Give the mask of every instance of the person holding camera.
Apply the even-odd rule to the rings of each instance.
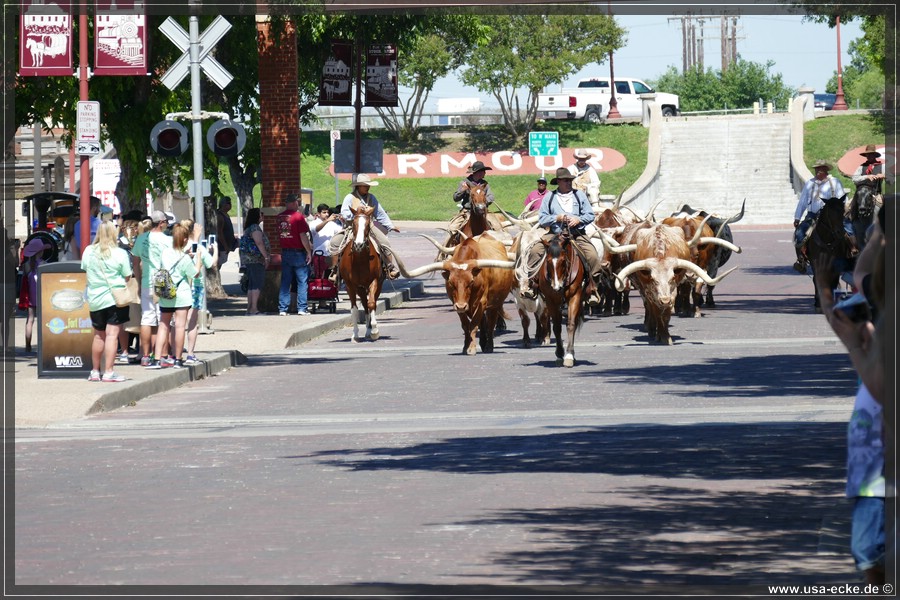
[[[192,303],[189,309],[186,327],[186,345],[187,355],[184,360],[184,365],[193,365],[202,362],[195,356],[195,348],[199,330],[199,324],[200,312],[205,304],[205,276],[204,269],[210,269],[212,265],[217,263],[219,256],[216,242],[210,243],[208,239],[202,239],[202,227],[191,219],[180,221],[191,233],[185,252],[193,259],[199,257],[203,267],[193,280],[192,291]]]
[[[860,291],[850,298],[835,305],[829,282],[829,272],[833,268],[828,257],[820,257],[815,264],[815,279],[826,319],[847,350],[860,382],[848,428],[848,447],[846,496],[853,501],[851,528],[851,551],[858,569],[864,573],[868,584],[884,585],[887,546],[897,535],[886,535],[885,504],[885,457],[893,452],[894,436],[892,428],[895,415],[893,401],[886,392],[885,380],[886,334],[884,309],[885,305],[885,251],[884,210],[882,206],[869,241],[858,258],[854,273],[854,285]]]

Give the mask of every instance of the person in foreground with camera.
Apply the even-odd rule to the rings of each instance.
[[[184,365],[194,365],[202,362],[195,356],[195,348],[199,330],[200,311],[205,307],[205,275],[202,268],[193,280],[192,289],[192,303],[188,313],[186,328],[186,345],[187,355],[184,360]],[[199,258],[204,268],[208,270],[218,261],[219,257],[217,243],[214,235],[202,239],[203,228],[199,224],[187,218],[181,222],[191,233],[185,252],[193,259]]]
[[[823,313],[840,340],[847,347],[850,359],[860,378],[860,382],[848,428],[848,447],[846,496],[854,501],[852,515],[851,550],[858,569],[864,572],[868,584],[884,585],[887,544],[893,544],[897,535],[885,536],[885,457],[893,453],[893,399],[886,394],[884,361],[886,348],[884,344],[887,331],[885,324],[885,258],[884,211],[882,207],[869,239],[858,259],[854,274],[854,285],[860,292],[837,304],[833,304],[833,293],[828,283],[828,271],[833,267],[827,258],[820,258],[815,266],[815,277],[821,300]]]
[[[87,280],[87,297],[91,320],[94,331],[91,353],[92,368],[88,380],[94,382],[121,382],[127,379],[113,370],[114,363],[117,355],[117,348],[120,329],[129,319],[129,305],[118,307],[112,292],[113,288],[124,288],[133,274],[130,255],[118,245],[116,224],[112,222],[104,222],[99,226],[93,243],[85,248],[81,261],[81,268],[85,271]],[[100,371],[101,363],[103,367],[102,376]]]

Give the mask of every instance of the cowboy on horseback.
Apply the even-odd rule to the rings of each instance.
[[[793,238],[797,259],[793,266],[795,270],[801,273],[805,273],[809,262],[805,251],[807,239],[811,233],[810,229],[818,214],[824,206],[824,199],[844,196],[845,192],[841,183],[837,178],[829,174],[832,165],[820,160],[813,167],[815,175],[803,186],[795,212],[793,224],[795,229]],[[845,229],[851,238],[851,244],[855,247],[852,230],[845,221]],[[806,216],[802,218],[805,212]]]
[[[884,165],[877,159],[882,155],[878,152],[875,144],[868,144],[860,155],[867,159],[856,170],[851,177],[856,189],[849,208],[851,221],[854,225],[854,231],[859,242],[864,242],[865,226],[856,227],[856,222],[862,222],[868,225],[879,208],[883,204],[882,185],[885,176],[884,171]]]
[[[453,200],[459,204],[460,210],[458,214],[450,221],[449,228],[451,232],[460,230],[469,219],[471,208],[469,191],[472,186],[484,184],[487,203],[489,205],[494,202],[494,196],[487,181],[484,178],[487,170],[492,170],[492,168],[484,165],[483,161],[475,161],[467,170],[468,176],[459,182],[456,192],[453,195]]]
[[[371,234],[377,244],[383,264],[390,279],[399,278],[400,272],[394,261],[393,252],[387,237],[389,231],[399,232],[400,230],[394,226],[390,218],[375,196],[369,192],[370,188],[379,185],[378,181],[372,180],[367,174],[355,174],[352,179],[351,186],[353,191],[345,196],[341,208],[341,215],[345,222],[350,222],[354,216],[350,208],[356,208],[362,205],[374,207],[374,220]],[[333,271],[335,272],[342,249],[350,240],[346,230],[335,233],[329,244]]]
[[[540,209],[538,224],[549,230],[538,240],[525,247],[520,247],[516,262],[516,273],[519,280],[520,292],[527,298],[536,298],[536,293],[532,288],[532,280],[544,259],[546,252],[546,245],[558,234],[564,231],[568,231],[580,257],[585,265],[586,272],[590,274],[593,288],[588,304],[595,305],[600,303],[598,290],[602,267],[602,261],[596,249],[585,232],[585,228],[593,222],[595,217],[590,202],[584,192],[572,189],[575,176],[565,167],[559,167],[556,172],[556,177],[551,180],[551,185],[558,185],[557,189],[545,197]]]

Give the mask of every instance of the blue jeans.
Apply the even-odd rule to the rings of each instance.
[[[297,312],[305,312],[308,308],[308,289],[309,267],[306,261],[308,254],[303,250],[282,249],[282,274],[279,295],[279,312],[287,312],[290,300],[290,288],[293,281],[297,281]]]
[[[859,570],[864,571],[885,564],[885,499],[881,497],[858,497],[855,501],[852,513],[851,540],[851,552]]]

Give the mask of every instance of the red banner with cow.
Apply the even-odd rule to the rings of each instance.
[[[145,75],[147,71],[147,38],[146,15],[136,11],[135,3],[109,2],[97,2],[97,11],[95,15],[94,40],[95,47],[93,75]]]
[[[19,45],[19,76],[73,76],[72,25],[71,3],[42,2],[39,0],[23,0],[21,7]]]

